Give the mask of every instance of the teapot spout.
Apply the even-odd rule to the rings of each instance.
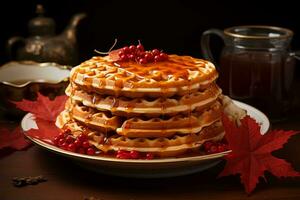
[[[85,18],[86,17],[86,13],[79,13],[75,15],[74,15],[71,20],[70,23],[70,25],[69,26],[74,28],[77,27],[77,26],[81,20]]]
[[[71,20],[69,24],[66,28],[63,33],[63,36],[68,40],[74,44],[76,43],[76,29],[80,21],[86,17],[86,14],[84,13],[79,13],[75,15],[74,15]]]

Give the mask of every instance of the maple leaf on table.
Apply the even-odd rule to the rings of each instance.
[[[58,96],[53,100],[51,100],[47,97],[40,94],[39,93],[36,101],[23,100],[20,102],[14,102],[18,108],[31,113],[34,115],[36,124],[37,124],[38,129],[31,129],[27,131],[26,130],[26,134],[32,137],[40,139],[50,143],[52,143],[52,139],[60,133],[60,130],[55,126],[55,122],[56,118],[58,115],[64,108],[67,97],[66,95]]]
[[[224,114],[222,120],[225,131],[225,136],[229,146],[232,151],[229,156],[226,157],[227,162],[224,169],[219,176],[225,176],[229,175],[240,174],[241,182],[244,184],[246,192],[249,194],[254,190],[259,179],[259,177],[264,177],[264,172],[267,171],[278,177],[287,177],[300,176],[299,172],[293,170],[292,166],[284,160],[275,157],[270,153],[281,148],[287,142],[289,138],[297,133],[296,131],[290,131],[276,130],[267,132],[265,135],[261,135],[260,131],[260,127],[256,121],[249,116],[247,116],[240,120],[242,125],[238,126],[232,121]]]
[[[0,127],[0,149],[8,147],[13,149],[20,150],[26,149],[31,143],[27,140],[25,139],[22,131],[20,127],[16,127],[15,129],[11,130],[2,127],[1,129]]]

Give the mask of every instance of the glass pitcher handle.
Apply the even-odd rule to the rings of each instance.
[[[216,64],[215,60],[212,54],[210,47],[210,36],[213,34],[219,36],[224,42],[224,34],[222,30],[216,29],[209,29],[202,33],[201,40],[201,48],[203,57],[208,60]]]

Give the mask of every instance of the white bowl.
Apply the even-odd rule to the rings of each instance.
[[[19,88],[27,85],[31,83],[48,83],[55,84],[61,82],[69,77],[70,71],[67,66],[59,65],[55,63],[39,63],[31,61],[26,61],[20,62],[12,61],[0,67],[0,82],[4,84]]]
[[[14,101],[21,101],[22,99],[35,100],[38,92],[51,98],[55,97],[55,96],[64,94],[64,91],[68,83],[68,78],[70,74],[70,67],[66,66],[59,65],[55,63],[39,63],[31,61],[25,61],[19,62],[14,61],[7,63],[0,67],[0,117],[8,118],[16,120],[23,116],[24,116],[24,112],[16,108],[11,102]]]

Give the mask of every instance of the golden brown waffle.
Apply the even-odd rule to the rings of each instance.
[[[80,122],[93,127],[100,130],[116,130],[121,124],[120,118],[116,116],[109,116],[109,112],[101,112],[94,109],[93,108],[84,106],[73,102],[69,100],[66,103],[66,110],[70,112],[71,118],[72,118]]]
[[[220,121],[218,121],[209,126],[204,128],[199,132],[195,134],[183,135],[175,135],[171,137],[145,138],[131,138],[115,134],[106,138],[106,134],[102,132],[95,131],[79,124],[75,121],[71,119],[68,112],[64,111],[59,115],[57,119],[56,124],[59,128],[66,129],[70,130],[72,135],[77,136],[82,133],[84,133],[88,135],[90,143],[99,149],[105,152],[112,150],[116,151],[119,150],[124,150],[128,151],[135,150],[141,152],[150,152],[162,157],[179,155],[189,150],[194,150],[192,149],[198,148],[206,141],[211,140],[215,140],[217,141],[222,139],[224,134],[223,128]]]
[[[161,115],[174,115],[181,112],[189,112],[197,108],[203,109],[209,106],[215,102],[221,93],[221,89],[214,83],[207,88],[203,91],[199,91],[189,94],[175,98],[157,98],[149,100],[142,98],[138,98],[132,99],[124,97],[107,96],[103,96],[95,93],[87,93],[86,91],[82,90],[75,86],[73,89],[70,85],[66,90],[66,94],[74,100],[82,102],[86,106],[97,108],[98,110],[109,111],[116,115],[129,117],[142,115],[155,117]]]
[[[165,61],[142,64],[131,61],[125,62],[113,61],[109,56],[93,58],[72,69],[71,74],[70,85],[65,92],[69,97],[64,110],[57,118],[56,125],[63,130],[69,130],[75,137],[81,134],[87,134],[90,143],[105,153],[109,153],[120,150],[145,152],[164,157],[177,156],[199,148],[207,140],[221,140],[225,134],[220,120],[223,111],[235,120],[246,113],[234,106],[231,100],[221,95],[221,89],[214,83],[218,75],[213,63],[187,56],[169,55]]]
[[[216,121],[220,120],[221,115],[223,110],[222,106],[218,101],[204,111],[200,112],[195,111],[188,115],[177,115],[172,117],[168,119],[156,118],[151,118],[146,120],[141,118],[136,117],[132,118],[126,119],[116,116],[110,116],[110,113],[106,112],[99,111],[90,107],[87,107],[78,103],[71,103],[71,101],[66,102],[66,109],[69,111],[72,118],[87,126],[98,130],[107,131],[111,130],[116,131],[119,135],[123,135],[129,137],[167,137],[172,136],[176,134],[190,134],[199,132],[205,127],[210,125]]]
[[[133,62],[115,62],[111,60],[109,56],[101,57],[94,57],[87,61],[72,69],[71,74],[71,82],[88,91],[93,91],[100,94],[104,94],[116,96],[139,97],[149,96],[152,97],[161,97],[159,96],[169,97],[175,95],[182,95],[197,91],[201,88],[206,88],[213,82],[214,82],[218,75],[214,65],[210,62],[188,56],[169,55],[168,60],[163,62],[143,64],[143,65]]]

